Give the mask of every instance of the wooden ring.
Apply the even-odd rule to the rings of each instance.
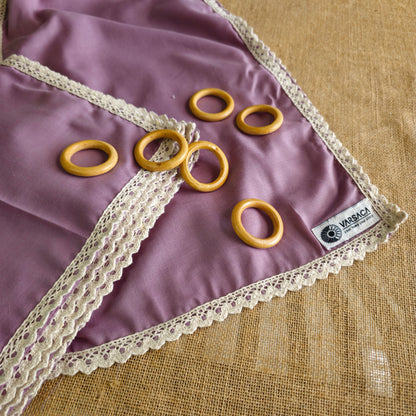
[[[180,172],[185,182],[195,189],[202,192],[211,192],[217,189],[223,185],[228,177],[229,169],[228,161],[224,153],[218,146],[211,142],[205,141],[198,141],[190,144],[188,153],[185,159],[180,166]],[[218,158],[220,165],[220,173],[215,181],[208,183],[202,183],[196,180],[190,173],[188,165],[191,154],[199,149],[205,149],[210,151]]]
[[[232,97],[225,91],[217,88],[206,88],[199,91],[192,95],[189,101],[189,107],[193,115],[202,120],[207,121],[219,121],[224,119],[231,115],[234,109],[234,101]],[[205,112],[199,109],[197,105],[198,100],[206,96],[214,96],[219,98],[223,100],[226,104],[226,108],[220,112],[216,113],[211,113]]]
[[[231,220],[234,230],[240,239],[250,246],[257,248],[269,248],[274,246],[281,240],[283,233],[283,222],[278,212],[274,207],[262,200],[252,198],[250,199],[246,199],[241,201],[234,206],[231,217]],[[271,218],[273,225],[273,232],[268,238],[257,238],[247,232],[242,223],[241,218],[243,211],[248,208],[257,208],[263,211]]]
[[[97,140],[83,140],[74,143],[65,148],[60,155],[60,162],[63,169],[67,172],[75,176],[88,177],[101,175],[113,169],[117,163],[118,159],[118,155],[116,149],[108,143]],[[103,163],[95,166],[87,167],[78,166],[71,162],[71,159],[74,154],[80,151],[89,149],[95,149],[104,151],[108,155],[108,159]]]
[[[283,116],[280,110],[275,107],[268,105],[255,105],[247,107],[243,110],[237,115],[236,122],[239,129],[245,133],[252,135],[265,135],[273,132],[277,130],[281,125],[283,121]],[[265,126],[258,127],[249,125],[245,122],[245,118],[251,114],[256,112],[266,112],[272,115],[274,118],[273,122]]]
[[[134,150],[134,156],[137,163],[143,168],[150,171],[164,171],[174,169],[182,163],[188,152],[188,144],[185,138],[180,134],[174,130],[166,129],[161,129],[149,133],[136,143]],[[167,161],[159,162],[153,162],[145,159],[143,153],[146,146],[153,141],[162,138],[167,138],[176,141],[180,147],[176,155]]]

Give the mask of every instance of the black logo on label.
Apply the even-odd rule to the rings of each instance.
[[[331,224],[327,226],[321,231],[321,236],[322,240],[328,243],[332,243],[336,242],[340,240],[342,236],[342,230],[336,225]]]

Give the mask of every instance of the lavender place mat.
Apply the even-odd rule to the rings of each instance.
[[[56,1],[51,8],[19,1],[10,2],[4,28],[2,65],[0,69],[2,142],[0,186],[1,258],[0,384],[1,404],[5,414],[19,414],[46,378],[109,366],[192,331],[278,295],[309,285],[357,259],[387,239],[407,215],[380,195],[273,53],[256,36],[243,21],[227,13],[216,1],[184,1],[127,2],[122,6],[113,2]],[[176,171],[150,173],[139,168],[133,157],[133,146],[146,132],[161,128],[172,128],[184,134],[188,141],[202,139],[212,141],[222,148],[230,163],[230,175],[224,187],[212,193],[201,194],[185,185]],[[235,236],[230,223],[231,209],[239,200],[251,197],[263,199],[276,207],[282,217],[285,229],[282,241],[273,249],[259,250],[245,245]],[[76,178],[63,172],[58,162],[59,152],[68,144],[87,137],[109,141],[119,150],[119,164],[111,173],[95,178]],[[227,90],[235,99],[236,109],[232,117],[215,123],[201,122],[190,113],[186,102],[195,91],[211,86]],[[280,130],[263,137],[248,136],[235,127],[236,112],[252,104],[268,104],[280,108],[285,119]],[[212,160],[202,151],[192,171],[196,177],[210,177]],[[267,234],[268,226],[264,219],[252,212],[246,219],[246,226],[255,234]],[[162,144],[154,158],[166,158],[175,151],[169,143]],[[335,225],[342,231],[335,239],[327,238],[326,230]]]

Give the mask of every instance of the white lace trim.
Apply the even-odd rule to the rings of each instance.
[[[253,307],[260,301],[267,301],[276,296],[284,296],[287,290],[297,290],[306,285],[312,285],[316,279],[326,278],[329,273],[337,273],[342,266],[351,265],[355,259],[363,259],[367,251],[375,250],[408,216],[396,206],[387,202],[354,159],[336,138],[322,118],[277,58],[259,39],[243,20],[229,13],[213,0],[204,0],[216,13],[229,20],[255,58],[275,76],[285,91],[372,203],[383,220],[366,233],[327,255],[293,271],[268,278],[201,306],[183,315],[144,331],[82,352],[64,354],[67,346],[101,302],[103,296],[112,290],[113,282],[121,277],[122,269],[131,263],[131,255],[140,248],[140,244],[179,187],[181,180],[174,172],[155,173],[140,171],[107,208],[84,247],[59,280],[32,313],[3,350],[0,357],[0,408],[6,415],[18,415],[35,394],[45,379],[61,374],[74,374],[78,371],[89,373],[98,367],[108,367],[116,362],[125,362],[132,354],[143,354],[150,348],[160,348],[165,342],[177,339],[180,335],[225,319],[229,313],[239,313],[243,307]],[[180,123],[133,106],[91,89],[24,57],[14,55],[1,62],[40,80],[86,100],[149,131],[159,128],[173,128],[185,134],[188,140],[199,139],[194,124]],[[164,158],[174,150],[165,144],[155,157]],[[6,1],[0,2],[0,18],[5,9]]]
[[[144,108],[139,108],[122,100],[92,89],[78,82],[72,80],[65,76],[60,74],[37,62],[20,55],[12,55],[3,60],[2,65],[13,67],[23,73],[49,85],[55,87],[87,101],[144,129],[150,131],[162,128],[171,128],[176,129],[179,123],[184,129],[186,122],[179,122],[174,119],[170,119],[165,115],[161,116]]]
[[[128,183],[105,210],[84,246],[56,283],[29,315],[0,353],[0,393],[1,409],[6,409],[4,414],[20,414],[26,404],[36,393],[42,383],[65,352],[70,342],[89,319],[92,313],[101,303],[103,296],[111,292],[114,282],[121,278],[122,270],[132,263],[132,255],[138,251],[141,244],[183,181],[177,173],[177,169],[165,172],[150,172],[140,169],[136,176]],[[14,68],[41,81],[84,99],[149,131],[164,128],[173,129],[184,135],[189,142],[200,139],[193,123],[178,122],[165,116],[159,116],[142,108],[137,108],[123,101],[93,90],[22,56],[13,55],[4,60],[3,64]],[[153,157],[154,161],[161,161],[170,157],[177,151],[176,146],[172,141],[165,141]]]
[[[380,195],[377,188],[371,184],[369,178],[348,151],[329,129],[327,124],[278,59],[258,38],[244,20],[229,13],[214,0],[204,0],[216,13],[229,20],[255,58],[268,70],[273,74],[292,101],[310,123],[342,165],[349,173],[365,196],[369,198],[382,219],[375,227],[338,249],[298,269],[269,278],[243,288],[221,298],[209,302],[167,322],[155,326],[149,329],[83,351],[66,354],[51,374],[51,379],[60,374],[73,375],[79,371],[88,374],[99,367],[106,368],[116,363],[123,363],[133,355],[143,354],[150,349],[159,349],[165,342],[178,339],[181,335],[194,332],[197,328],[210,326],[214,321],[223,321],[229,314],[240,313],[243,307],[253,308],[259,301],[268,301],[276,296],[284,296],[288,290],[292,291],[297,290],[306,285],[310,286],[318,279],[324,279],[331,273],[338,273],[342,266],[350,266],[356,258],[362,260],[367,252],[376,250],[378,244],[386,241],[389,237],[408,216],[394,204],[390,204],[384,196]]]
[[[159,349],[165,342],[177,340],[182,334],[190,334],[199,328],[210,326],[215,321],[224,321],[229,314],[240,313],[243,307],[252,308],[259,302],[266,302],[277,296],[282,297],[289,291],[295,291],[300,289],[304,286],[312,286],[317,279],[325,279],[329,273],[338,273],[341,267],[351,265],[355,259],[364,259],[366,252],[376,250],[379,243],[386,241],[389,235],[394,229],[383,223],[380,223],[369,232],[356,239],[346,246],[295,270],[271,277],[245,287],[218,299],[209,302],[169,321],[163,323],[138,333],[114,340],[105,344],[79,352],[66,353],[49,377],[53,378],[61,374],[68,375],[73,375],[79,372],[89,374],[99,367],[104,368],[109,367],[115,363],[124,363],[133,355],[140,355],[145,353],[150,349]]]
[[[285,92],[304,117],[309,121],[312,126],[336,158],[355,181],[360,190],[372,200],[375,209],[384,216],[389,216],[389,209],[395,211],[394,205],[388,203],[386,199],[379,195],[378,189],[370,183],[369,177],[364,173],[362,168],[337,138],[334,133],[330,130],[328,125],[306,95],[297,84],[296,81],[277,57],[258,37],[250,26],[241,18],[230,13],[225,9],[215,0],[202,0],[208,5],[218,14],[228,20],[239,35],[255,59],[275,77]],[[391,217],[388,222],[395,220]]]

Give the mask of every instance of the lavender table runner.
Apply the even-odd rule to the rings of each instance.
[[[388,203],[333,133],[281,63],[242,20],[228,13],[216,1],[189,0],[57,1],[32,2],[12,0],[0,4],[3,25],[0,110],[1,135],[0,168],[0,410],[5,415],[19,414],[47,378],[109,366],[172,340],[259,303],[311,284],[349,264],[388,239],[407,215],[396,206]],[[210,140],[222,148],[230,163],[230,175],[224,186],[211,194],[200,193],[185,185],[177,171],[149,172],[139,168],[133,157],[133,146],[146,132],[164,128],[176,129],[189,140]],[[260,198],[272,204],[281,214],[285,229],[282,241],[272,249],[260,250],[247,246],[234,234],[230,220],[232,207],[243,198]],[[71,142],[89,138],[109,141],[119,152],[119,162],[112,172],[93,178],[80,178],[66,174],[59,165],[59,152]],[[234,114],[226,120],[209,123],[194,118],[186,103],[195,91],[208,87],[222,88],[233,96],[236,106]],[[237,112],[252,104],[268,104],[278,107],[285,117],[281,128],[268,136],[250,136],[239,131],[234,123]],[[196,177],[208,179],[215,171],[209,153],[202,151],[192,170]],[[264,218],[254,212],[246,212],[245,224],[255,235],[269,232]],[[171,142],[164,141],[153,157],[161,161],[176,151]],[[94,151],[79,158],[96,164]],[[205,100],[206,108],[215,108],[215,100]]]

